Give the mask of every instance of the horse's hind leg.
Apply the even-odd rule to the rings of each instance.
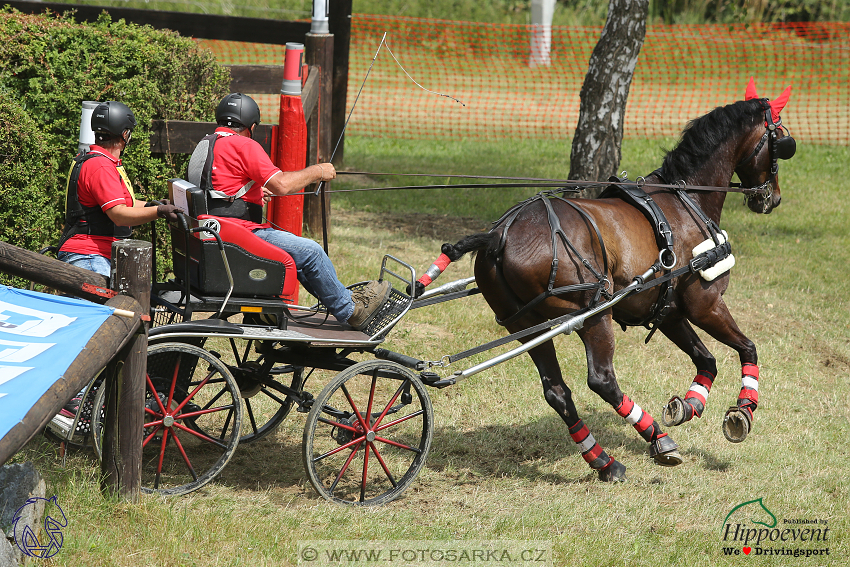
[[[659,328],[666,337],[690,357],[696,368],[697,372],[689,389],[684,399],[674,395],[663,409],[662,416],[662,422],[667,426],[677,426],[696,417],[702,417],[713,382],[717,374],[716,361],[684,317],[672,314],[666,317]]]
[[[613,367],[614,340],[610,313],[607,315],[590,319],[578,333],[584,343],[588,364],[588,386],[604,400],[613,406],[615,411],[629,423],[650,444],[649,455],[661,466],[675,466],[683,462],[677,446],[670,436],[664,433],[649,413],[645,411],[620,390]]]
[[[572,439],[578,446],[584,459],[592,469],[597,471],[599,479],[605,481],[625,481],[626,467],[605,452],[578,416],[570,390],[563,380],[555,349],[551,340],[529,351],[539,373],[544,392],[544,397],[549,405],[554,409],[567,425]]]

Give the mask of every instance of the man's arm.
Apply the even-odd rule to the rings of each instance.
[[[112,222],[119,226],[127,226],[131,227],[147,223],[157,219],[159,217],[171,220],[176,220],[175,212],[185,213],[179,208],[170,204],[166,204],[154,206],[146,206],[146,202],[136,200],[133,207],[129,207],[123,204],[118,204],[105,211],[105,212]]]
[[[287,195],[299,191],[306,186],[319,181],[326,181],[336,178],[336,172],[334,166],[330,163],[323,163],[310,166],[302,170],[293,172],[286,172],[280,171],[273,175],[266,183],[264,187],[264,194],[271,194],[281,196]]]

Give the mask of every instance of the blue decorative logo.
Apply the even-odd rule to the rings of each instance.
[[[67,519],[57,501],[56,495],[49,499],[37,497],[30,498],[16,512],[13,520],[15,540],[20,550],[27,556],[45,559],[56,555],[63,545],[64,538],[61,529],[67,527]],[[43,541],[40,541],[32,527],[23,521],[23,512],[29,506],[36,506],[39,500],[45,501],[45,512]]]

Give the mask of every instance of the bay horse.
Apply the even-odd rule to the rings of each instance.
[[[729,441],[741,442],[749,431],[758,400],[758,359],[755,345],[739,328],[722,298],[731,278],[728,270],[710,281],[688,268],[698,244],[711,242],[708,247],[721,251],[726,234],[718,232],[721,212],[733,174],[737,173],[750,210],[767,215],[781,202],[777,160],[791,158],[797,143],[782,127],[779,114],[790,96],[790,87],[775,101],[757,97],[751,78],[745,100],[717,108],[688,124],[675,148],[667,153],[660,168],[646,177],[643,188],[661,211],[670,228],[657,235],[643,211],[619,198],[567,199],[539,195],[513,208],[487,232],[470,235],[456,243],[443,245],[442,264],[429,270],[426,285],[449,263],[470,252],[477,252],[474,264],[475,282],[499,321],[511,334],[586,308],[646,279],[647,288],[590,317],[577,332],[584,345],[587,359],[587,384],[649,443],[649,455],[661,466],[676,466],[683,461],[676,444],[650,415],[620,390],[614,370],[614,321],[622,325],[647,325],[648,320],[691,358],[697,373],[684,399],[675,395],[664,409],[664,425],[678,425],[702,414],[717,371],[716,362],[691,325],[738,352],[742,368],[742,386],[736,405],[727,412],[723,429]],[[585,460],[603,482],[625,480],[625,466],[606,453],[583,424],[561,372],[552,339],[529,350],[541,380],[545,399],[564,421]],[[677,275],[666,285],[651,286],[653,279],[662,279],[662,273]],[[524,343],[542,335],[542,331],[518,339]],[[670,246],[658,253],[665,237]]]

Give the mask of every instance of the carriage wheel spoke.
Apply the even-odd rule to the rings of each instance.
[[[407,445],[402,444],[385,438],[376,436],[375,441],[380,441],[399,448],[404,449],[415,452],[421,455],[421,449]]]
[[[151,439],[153,439],[158,432],[162,429],[161,422],[160,423],[155,430],[146,437],[143,442],[143,448],[147,446]]]
[[[207,384],[212,377],[216,372],[215,370],[212,370],[188,395],[179,405],[175,408],[173,413],[178,413],[197,393],[203,386]],[[171,403],[171,399],[169,399],[169,407]]]
[[[220,397],[229,391],[226,387],[224,387],[208,402],[204,406],[202,409],[207,409],[211,407]]]
[[[231,405],[224,423],[222,427],[220,435],[218,440],[224,441],[225,436],[231,420],[233,418],[235,410],[233,406]]]
[[[179,372],[182,359],[182,353],[178,355],[177,361],[175,365],[170,387],[166,405],[170,408],[172,404],[174,397],[174,392],[176,387],[177,377]]]
[[[162,415],[164,415],[167,413],[165,408],[157,393],[156,389],[153,384],[150,378],[149,374],[146,374],[146,378],[147,384],[149,389],[152,394],[152,396],[156,401]]]
[[[329,451],[319,456],[312,459],[312,462],[317,462],[327,457],[335,454],[353,445],[361,443],[365,440],[365,435],[363,435],[350,441],[347,443]]]
[[[374,427],[377,428],[380,423],[392,407],[396,400],[401,394],[404,388],[408,384],[409,380],[405,380],[399,387],[378,418],[375,420]]]
[[[342,477],[346,471],[360,447],[360,443],[358,443],[356,447],[353,448],[349,456],[330,487],[330,492],[332,495],[339,481]]]
[[[384,471],[393,487],[396,488],[397,484],[393,476],[379,452],[377,448],[373,442],[368,444],[374,453]]]
[[[163,463],[167,442],[169,430],[168,428],[164,428],[157,468],[154,485],[154,489],[158,489],[160,480]]]
[[[175,431],[172,434],[173,440],[177,447],[194,481],[197,481],[198,477],[194,470],[192,465],[184,448],[177,435]]]
[[[358,431],[355,427],[345,424],[338,422],[332,421],[326,418],[320,417],[316,418],[320,422],[330,425],[334,427],[338,427],[355,433]]]
[[[366,415],[368,420],[371,422],[372,411],[373,404],[376,386],[378,375],[376,368],[373,373],[369,395],[367,410]],[[369,424],[371,427],[371,423]]]
[[[279,404],[282,405],[286,402],[272,393],[264,386],[262,386],[261,391],[268,397]]]
[[[189,428],[179,422],[175,422],[173,426],[179,428],[179,429],[197,437],[202,440],[215,445],[222,449],[227,449],[226,445],[204,434]]]
[[[346,387],[345,384],[341,384],[341,388],[343,392],[355,414],[361,426],[365,430],[370,429],[363,419],[363,417],[360,413],[358,409]]]
[[[425,412],[421,409],[410,414],[392,421],[379,427],[375,427],[374,430],[375,432],[384,430],[417,416],[421,415]]]
[[[245,398],[245,403],[251,427],[253,433],[256,434],[258,430],[257,427],[250,399]]]
[[[360,502],[364,502],[365,496],[366,484],[368,475],[369,447],[370,443],[367,442],[364,451],[364,458],[360,491]]]

